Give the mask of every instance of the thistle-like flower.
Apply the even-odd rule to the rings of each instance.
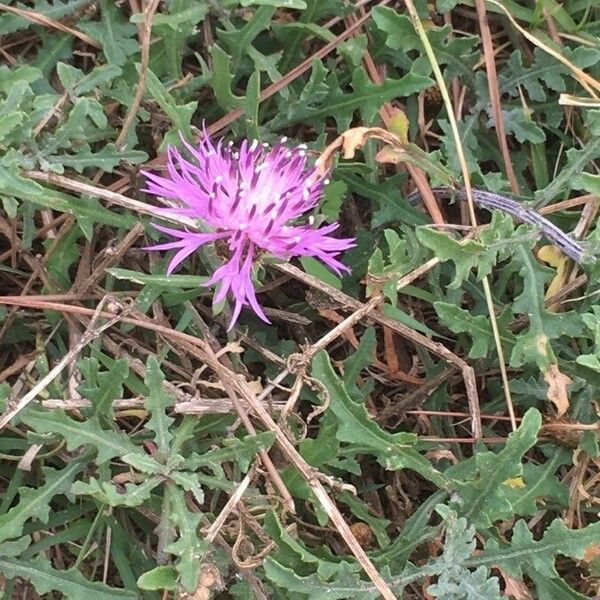
[[[308,224],[297,223],[298,219],[317,205],[327,180],[313,167],[307,167],[305,145],[289,148],[284,146],[285,138],[275,147],[244,140],[239,150],[221,140],[215,146],[207,135],[196,148],[184,142],[192,158],[188,161],[174,146],[168,149],[168,178],[144,171],[148,193],[177,201],[180,207],[157,209],[158,214],[190,217],[200,221],[208,232],[181,230],[154,225],[161,232],[173,236],[177,240],[153,246],[148,250],[163,250],[178,249],[168,265],[168,275],[202,245],[220,240],[227,256],[226,260],[203,285],[220,284],[213,303],[218,304],[231,292],[235,301],[229,329],[235,324],[243,306],[249,305],[262,320],[269,322],[257,300],[252,278],[253,266],[264,252],[284,260],[299,256],[314,256],[338,274],[350,270],[336,258],[343,251],[354,246],[354,239],[337,239],[329,235],[339,227],[338,222],[315,229],[313,216],[308,216]]]

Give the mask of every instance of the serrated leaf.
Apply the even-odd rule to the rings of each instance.
[[[444,76],[448,79],[460,75],[468,80],[472,80],[473,70],[477,60],[477,54],[474,49],[479,42],[475,36],[458,38],[450,36],[451,26],[437,27],[433,25],[427,28],[427,36],[432,47],[439,65],[446,65]],[[423,44],[408,15],[399,13],[388,7],[377,6],[373,10],[373,19],[379,29],[387,34],[386,45],[393,50],[400,51],[407,53],[411,50],[418,50],[421,56],[425,55]],[[427,76],[431,71],[431,66],[424,61],[419,66],[422,73]]]
[[[518,336],[510,360],[511,366],[520,366],[525,363],[537,364],[542,372],[547,371],[556,360],[550,341],[563,335],[577,336],[582,334],[583,326],[580,316],[573,312],[568,312],[557,314],[549,312],[544,305],[544,289],[546,282],[555,274],[552,270],[542,266],[532,257],[531,252],[520,245],[515,260],[521,267],[519,272],[523,281],[523,291],[513,300],[512,309],[514,313],[525,314],[529,316],[529,328]]]
[[[535,540],[525,521],[519,520],[514,527],[511,541],[500,544],[496,539],[490,539],[486,544],[484,549],[479,555],[467,562],[473,565],[497,565],[508,571],[512,576],[521,578],[523,574],[532,570],[550,578],[558,577],[554,564],[556,556],[560,554],[576,559],[581,559],[589,546],[597,543],[600,538],[600,523],[593,523],[581,529],[568,529],[561,519],[555,519],[550,525],[540,540]]]
[[[81,395],[91,401],[92,405],[92,414],[96,415],[109,416],[113,414],[112,403],[115,400],[123,397],[123,385],[129,374],[129,369],[127,361],[123,359],[117,359],[107,371],[100,371],[100,365],[97,359],[93,358],[83,358],[79,364],[79,369],[83,374],[86,381],[79,386],[78,390]]]
[[[19,491],[19,502],[7,512],[0,516],[0,542],[12,538],[20,536],[23,530],[23,526],[29,518],[34,517],[42,522],[47,522],[50,510],[50,501],[54,496],[65,493],[70,489],[75,475],[85,468],[85,461],[80,459],[73,461],[62,470],[57,470],[47,467],[43,469],[45,481],[42,485],[36,488],[21,487]]]
[[[487,357],[490,351],[494,346],[494,336],[489,317],[482,315],[472,315],[467,311],[454,304],[443,302],[434,302],[433,306],[441,322],[454,333],[466,333],[472,338],[472,344],[469,350],[469,357],[474,359]],[[507,309],[497,319],[500,334],[504,349],[511,348],[516,338],[507,328],[509,321],[513,318]]]
[[[328,354],[324,350],[315,356],[312,365],[312,376],[321,381],[326,388],[329,395],[329,410],[333,412],[337,418],[339,425],[337,432],[337,439],[354,445],[357,453],[367,450],[373,454],[381,465],[390,470],[411,469],[441,487],[445,487],[447,482],[442,474],[432,466],[430,462],[415,449],[417,439],[414,434],[405,433],[391,434],[381,429],[369,416],[364,405],[356,403],[349,395],[342,381],[334,372]]]
[[[443,261],[451,260],[454,263],[456,271],[454,278],[448,287],[454,289],[460,287],[461,283],[468,278],[471,270],[479,264],[480,258],[485,252],[484,246],[476,241],[470,240],[460,243],[446,234],[427,227],[419,227],[415,231],[418,240],[425,246],[432,250],[437,258]]]
[[[541,426],[541,414],[535,409],[529,409],[524,417],[519,428],[510,434],[504,448],[497,454],[489,451],[477,452],[472,459],[448,470],[446,474],[454,483],[457,495],[453,504],[458,512],[479,527],[488,528],[495,522],[513,516],[516,511],[510,500],[511,496],[505,493],[508,486],[503,485],[506,480],[523,475],[522,457],[537,442],[537,435]],[[465,482],[454,478],[455,472],[464,469],[468,465],[472,465],[472,471]]]
[[[21,420],[39,433],[54,433],[64,437],[66,444],[66,449],[71,451],[83,446],[90,446],[96,449],[97,455],[95,460],[96,464],[102,464],[117,456],[121,456],[127,453],[141,453],[140,449],[135,446],[126,435],[115,431],[102,429],[97,417],[93,417],[83,421],[77,421],[67,416],[63,411],[56,410],[52,411],[29,411]]]
[[[211,469],[216,476],[224,476],[221,463],[229,461],[234,461],[238,463],[239,467],[242,471],[246,471],[258,453],[264,450],[268,450],[273,443],[275,438],[273,432],[261,432],[254,436],[248,435],[241,439],[237,438],[226,438],[222,440],[223,447],[205,452],[204,454],[192,453],[185,461],[185,468],[191,471],[195,471],[200,468],[207,467]]]
[[[128,57],[139,51],[139,43],[136,38],[137,28],[126,20],[118,5],[107,0],[100,0],[101,18],[100,22],[87,21],[79,24],[80,28],[101,43],[108,62],[122,67],[127,61]]]
[[[185,289],[194,289],[199,287],[209,278],[202,276],[173,274],[168,276],[164,275],[150,275],[131,270],[116,268],[111,268],[106,271],[118,279],[127,280],[142,285],[152,285],[163,288],[170,288],[179,287]]]
[[[167,490],[171,506],[170,521],[178,528],[178,539],[167,546],[164,551],[180,557],[175,567],[180,575],[180,585],[189,592],[195,591],[198,583],[198,579],[203,563],[202,558],[210,548],[208,541],[201,539],[197,532],[198,527],[202,519],[201,514],[190,512],[187,507],[183,491],[170,485]]]
[[[160,147],[163,151],[168,144],[176,145],[180,143],[179,135],[182,134],[190,141],[193,137],[191,131],[191,119],[198,105],[198,102],[191,102],[184,105],[178,104],[173,96],[152,70],[148,69],[147,74],[147,87],[148,91],[171,120],[173,124],[173,128],[165,137]]]
[[[154,356],[150,356],[146,364],[146,376],[144,382],[150,392],[144,403],[144,407],[151,413],[151,417],[146,424],[146,428],[154,432],[154,437],[160,456],[166,458],[168,454],[173,434],[168,430],[175,419],[167,415],[166,411],[174,402],[174,398],[165,391],[163,386],[165,379],[158,361]]]
[[[523,466],[522,486],[504,490],[504,493],[513,507],[515,514],[526,516],[535,514],[539,509],[538,502],[542,501],[544,507],[549,502],[554,502],[563,507],[569,506],[569,491],[567,485],[553,475],[559,466],[568,463],[572,452],[565,448],[558,448],[545,463],[540,465],[526,462]]]
[[[133,165],[145,162],[148,158],[147,153],[139,150],[119,150],[113,143],[108,143],[101,150],[94,152],[88,144],[84,144],[78,151],[77,154],[71,155],[64,154],[57,156],[51,156],[45,157],[49,164],[59,164],[64,167],[72,167],[79,173],[90,167],[97,168],[110,173],[122,162],[126,162]]]
[[[334,582],[326,582],[315,573],[308,576],[302,576],[293,569],[285,567],[268,555],[263,566],[269,580],[284,590],[301,594],[306,598],[313,600],[373,600],[381,596],[372,583],[363,581],[358,576],[348,565],[344,571],[340,570]]]
[[[138,597],[137,593],[133,591],[111,587],[100,582],[89,581],[77,570],[72,569],[66,570],[58,570],[53,568],[45,556],[41,555],[35,558],[24,561],[14,558],[0,557],[0,571],[6,577],[10,578],[19,577],[31,583],[39,594],[44,594],[54,591],[63,594],[65,599],[74,600],[105,600],[109,598],[129,598],[134,599]]]
[[[102,503],[114,507],[121,506],[130,507],[139,506],[150,499],[152,490],[162,483],[162,479],[157,477],[149,479],[140,484],[126,483],[122,492],[113,483],[109,482],[100,481],[92,477],[88,482],[78,481],[74,483],[70,490],[72,494],[90,496]]]
[[[430,78],[410,72],[399,79],[388,78],[380,85],[373,84],[362,69],[353,71],[352,92],[346,93],[341,89],[334,73],[329,76],[325,85],[329,88],[329,93],[323,94],[322,66],[312,73],[309,87],[316,90],[308,104],[306,96],[300,96],[299,101],[286,103],[286,114],[277,115],[273,120],[273,127],[279,128],[288,126],[298,122],[310,122],[322,129],[327,117],[335,118],[339,130],[348,129],[355,111],[360,109],[366,122],[370,122],[384,103],[394,98],[409,96],[423,90],[431,84]]]

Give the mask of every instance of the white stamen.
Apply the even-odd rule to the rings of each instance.
[[[323,184],[326,185],[328,185],[330,183],[330,179],[327,178],[323,180]]]
[[[262,163],[255,167],[254,172],[258,174],[259,173],[264,170],[267,166],[267,163]]]
[[[298,235],[294,237],[294,241],[297,243],[300,243],[301,239],[301,236]]]
[[[288,137],[287,136],[283,136],[280,141],[281,144],[285,144],[288,140]]]
[[[300,144],[296,147],[299,149],[306,149],[309,147],[305,144]]]
[[[229,147],[232,147],[234,143],[233,141],[229,141],[228,144]]]
[[[304,189],[303,192],[303,198],[306,200],[308,200],[310,196],[310,193],[308,189]]]
[[[312,225],[313,225],[315,221],[315,217],[312,215],[310,215],[308,219],[309,224]]]
[[[259,140],[254,139],[249,149],[250,152],[254,151],[257,147],[259,142],[257,141]]]
[[[239,225],[239,230],[242,231],[243,231],[247,228],[247,224],[243,223]]]
[[[268,148],[270,144],[266,142],[265,142],[263,144],[262,142],[262,146],[265,148]]]
[[[242,190],[246,187],[246,183],[245,181],[241,181],[239,185],[239,189]]]
[[[235,151],[237,152],[232,153],[232,156],[235,160],[239,159],[239,152]]]
[[[215,177],[215,183],[217,184],[223,181],[223,176],[219,175]]]
[[[299,156],[304,157],[306,155],[306,151],[305,150],[301,150],[298,152]]]

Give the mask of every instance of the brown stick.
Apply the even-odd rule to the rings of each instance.
[[[145,18],[139,29],[140,44],[141,48],[140,53],[141,55],[139,77],[135,95],[125,117],[121,131],[116,141],[117,148],[123,149],[130,129],[146,89],[146,84],[150,53],[150,42],[152,26],[152,22],[160,0],[150,0],[147,4],[144,11]]]

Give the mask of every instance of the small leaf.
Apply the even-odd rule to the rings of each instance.
[[[137,585],[140,589],[147,590],[174,590],[177,586],[178,572],[174,567],[168,566],[159,566],[142,574],[137,581]]]
[[[93,417],[84,421],[77,421],[69,417],[62,410],[52,411],[29,411],[21,420],[40,433],[56,433],[65,439],[67,450],[71,451],[83,446],[92,446],[97,450],[96,463],[102,464],[117,456],[121,456],[128,452],[136,454],[141,453],[140,449],[133,445],[129,438],[124,434],[109,430],[102,429],[97,417]]]
[[[363,404],[358,404],[351,398],[342,382],[333,370],[329,357],[323,350],[315,356],[312,366],[312,375],[324,384],[329,394],[329,410],[333,412],[338,419],[339,425],[337,436],[340,441],[354,444],[358,453],[360,447],[372,453],[381,465],[390,470],[405,469],[413,470],[441,487],[445,487],[447,483],[444,476],[432,466],[430,462],[415,449],[417,439],[414,434],[404,433],[391,434],[383,430],[369,417]]]
[[[36,488],[21,487],[19,491],[19,502],[0,517],[0,542],[11,538],[15,538],[21,535],[23,527],[27,520],[34,517],[44,523],[47,522],[50,510],[50,501],[54,496],[65,493],[70,489],[75,475],[85,468],[85,461],[80,459],[71,462],[68,466],[61,470],[56,470],[48,467],[43,469],[45,480],[43,484]],[[0,568],[0,572],[7,573]]]
[[[166,411],[174,402],[174,398],[165,391],[163,386],[165,379],[157,359],[153,356],[148,358],[146,366],[146,376],[144,382],[150,392],[144,403],[144,407],[151,413],[151,417],[146,424],[146,427],[154,432],[154,439],[157,445],[161,457],[166,458],[168,454],[171,440],[173,436],[169,430],[170,425],[174,422],[174,418],[167,416]]]
[[[478,265],[481,256],[485,250],[484,246],[477,242],[472,240],[468,240],[461,244],[445,233],[439,232],[427,227],[420,227],[416,229],[416,235],[419,241],[425,246],[432,250],[435,256],[443,261],[450,260],[455,264],[456,270],[455,277],[448,287],[454,289],[460,287],[461,283],[469,277],[471,269]]]
[[[63,594],[65,599],[72,600],[105,600],[109,598],[128,598],[135,599],[139,596],[133,591],[111,587],[102,583],[88,580],[76,569],[60,570],[54,569],[43,554],[35,558],[24,561],[14,558],[0,557],[0,571],[7,578],[19,577],[31,583],[39,594],[44,594],[54,591]]]

